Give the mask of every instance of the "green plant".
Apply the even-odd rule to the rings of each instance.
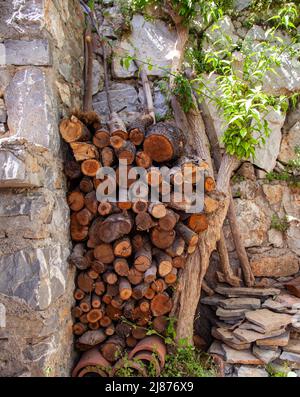
[[[216,377],[216,371],[214,367],[210,357],[207,355],[199,352],[196,348],[191,345],[185,340],[179,340],[178,344],[175,348],[174,351],[166,356],[166,363],[164,368],[161,374],[162,377]]]
[[[282,370],[279,370],[275,368],[272,364],[268,364],[266,367],[266,371],[267,371],[270,377],[287,377],[287,375],[289,371],[289,367],[287,362],[284,362]]]
[[[295,147],[295,152],[296,156],[295,159],[289,161],[288,163],[281,172],[277,172],[273,171],[267,174],[266,177],[269,182],[276,180],[282,181],[286,181],[290,187],[300,188],[300,149],[299,147]]]
[[[279,231],[283,232],[283,233],[287,231],[289,227],[289,223],[287,217],[285,216],[281,218],[276,214],[275,213],[272,217],[271,224],[271,228]]]

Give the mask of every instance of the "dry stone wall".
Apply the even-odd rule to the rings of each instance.
[[[0,376],[68,376],[72,365],[72,337],[70,311],[72,300],[74,273],[67,263],[70,245],[69,238],[69,213],[65,198],[66,184],[63,172],[63,151],[58,131],[58,122],[71,108],[80,106],[82,94],[83,40],[84,19],[78,1],[49,0],[0,1],[0,163],[0,329]]]

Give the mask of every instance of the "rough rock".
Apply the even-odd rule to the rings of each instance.
[[[253,201],[242,199],[235,199],[234,201],[235,205],[237,218],[242,239],[245,247],[260,246],[265,241],[267,237],[268,225],[268,220],[262,208],[258,204]]]
[[[292,294],[299,298],[300,298],[300,277],[298,277],[291,281],[286,283],[285,286],[290,292]],[[300,305],[298,304],[292,307],[296,307],[295,306],[299,309],[300,309]]]
[[[300,308],[300,297],[296,297],[288,293],[282,292],[276,298],[276,302],[277,302],[283,305],[284,307],[289,308]]]
[[[287,345],[284,346],[283,349],[285,351],[293,353],[300,354],[300,340],[298,339],[290,339]]]
[[[102,65],[95,59],[93,61],[93,80],[92,94],[94,95],[98,93],[99,91],[103,90],[104,82],[104,69]]]
[[[261,304],[260,300],[255,298],[230,298],[232,299],[220,300],[219,305],[225,309],[256,309],[260,308]]]
[[[255,345],[254,345],[252,350],[254,355],[260,359],[266,364],[268,364],[273,361],[277,359],[280,355],[281,353],[280,349],[275,350],[270,350],[262,349]]]
[[[292,322],[292,318],[290,315],[284,314],[275,313],[267,309],[261,309],[245,313],[247,320],[263,328],[267,332],[271,332],[279,329],[286,326]]]
[[[208,350],[208,353],[211,354],[217,354],[221,356],[222,356],[224,355],[224,351],[223,351],[221,342],[215,340],[211,345]]]
[[[236,183],[232,186],[232,194],[234,198],[240,198],[242,199],[251,200],[255,199],[259,191],[259,186],[254,182],[250,180],[246,180],[244,181],[240,181]]]
[[[7,119],[7,115],[5,103],[4,103],[3,99],[0,98],[0,123],[5,123]]]
[[[0,304],[0,328],[5,328],[6,326],[6,310],[5,306],[1,303]]]
[[[229,16],[225,16],[221,19],[211,27],[207,29],[203,46],[204,49],[211,49],[209,50],[217,49],[219,50],[228,47],[229,41],[230,38],[230,42],[235,43],[238,41],[238,37],[235,33],[234,26]]]
[[[300,364],[300,354],[293,353],[291,352],[283,351],[281,355],[280,354],[280,359],[283,360],[294,362]]]
[[[11,78],[11,76],[8,70],[4,67],[1,67],[0,65],[0,98],[2,98],[6,89],[10,82]]]
[[[275,346],[282,347],[287,345],[289,341],[290,333],[291,332],[287,331],[286,332],[278,336],[268,338],[260,339],[256,340],[256,344],[259,346]]]
[[[274,229],[270,229],[268,232],[268,239],[271,245],[272,245],[276,248],[281,248],[283,245],[283,236],[281,231]]]
[[[240,367],[236,369],[236,376],[239,377],[255,377],[253,378],[267,377],[269,376],[267,372],[264,368],[260,368],[244,366],[240,366]]]
[[[51,65],[52,61],[52,57],[48,40],[33,40],[29,41],[25,40],[6,40],[4,42],[6,58],[6,65],[14,65],[23,66],[27,65],[40,66],[47,66]]]
[[[56,106],[54,96],[47,77],[46,72],[36,67],[28,67],[17,72],[11,82],[5,93],[5,100],[7,108],[8,120],[8,126],[11,134],[15,137],[27,139],[30,142],[49,148],[55,152],[58,148],[59,143],[58,122],[56,112]]]
[[[244,317],[244,313],[249,309],[227,309],[229,310],[225,309],[219,307],[216,312],[216,315],[223,318],[229,318],[240,317]]]
[[[256,180],[255,171],[255,170],[252,163],[248,162],[244,162],[239,169],[238,168],[237,174],[247,179],[254,181]]]
[[[299,220],[300,208],[300,194],[296,192],[292,192],[290,188],[289,187],[285,187],[282,200],[283,206],[287,216],[291,221],[295,221]]]
[[[224,295],[228,297],[238,297],[242,296],[246,297],[249,296],[253,297],[270,296],[275,296],[280,294],[280,290],[279,289],[271,288],[261,288],[239,287],[227,287],[217,286],[215,289],[216,292],[222,295]]]
[[[288,163],[291,160],[297,159],[296,158],[295,150],[296,146],[300,146],[300,121],[297,121],[287,133],[283,135],[283,138],[281,144],[280,151],[278,159],[284,163]]]
[[[221,301],[223,301],[225,299],[224,296],[216,294],[215,294],[211,296],[207,296],[201,299],[201,303],[206,305],[215,306],[219,305]]]
[[[278,329],[274,331],[271,331],[265,334],[252,330],[248,330],[238,328],[233,331],[233,335],[235,336],[242,341],[247,343],[251,343],[257,341],[255,340],[267,338],[280,335],[285,332],[285,328]]]
[[[215,326],[212,330],[212,336],[219,340],[223,341],[224,343],[233,348],[239,350],[245,350],[250,348],[250,344],[246,342],[240,340],[240,339],[233,335],[232,331],[222,328],[215,328]]]
[[[251,0],[235,0],[234,2],[234,6],[237,11],[241,11],[245,9],[251,4]]]
[[[264,254],[258,255],[253,255],[251,258],[250,263],[254,276],[259,277],[276,277],[289,276],[295,274],[299,271],[299,260],[297,256],[285,250],[274,249],[269,252]]]
[[[283,199],[284,187],[279,184],[263,184],[262,187],[264,193],[268,201],[271,205],[277,205],[275,204],[281,203],[282,199]]]
[[[281,131],[285,120],[285,116],[276,112],[272,110],[265,116],[265,120],[267,120],[270,131],[270,136],[266,138],[266,144],[256,148],[255,155],[254,159],[252,160],[253,164],[266,171],[269,172],[273,170],[276,164],[280,149],[280,145],[282,136]]]
[[[288,246],[296,255],[300,256],[300,217],[299,220],[293,220],[289,223],[289,227],[287,231],[287,240]]]
[[[134,57],[135,51],[131,44],[125,39],[121,41],[118,45],[114,47],[113,53],[112,64],[112,74],[114,78],[125,79],[135,76],[138,69],[136,65],[133,61],[130,61],[128,68],[122,65],[122,59],[128,56]],[[148,73],[148,68],[146,72]]]
[[[246,350],[238,351],[224,344],[223,343],[222,347],[225,353],[225,359],[227,363],[232,364],[260,365],[264,364],[263,361],[258,358],[254,356],[250,350]]]
[[[137,92],[134,87],[128,84],[118,83],[112,83],[110,86],[110,93],[113,107],[114,111],[119,112],[120,117],[126,122],[130,122],[138,116],[139,108],[139,104]],[[93,100],[94,108],[106,121],[107,117],[109,111],[107,106],[106,93],[103,91],[94,96]],[[120,112],[119,111],[125,107],[127,108]]]
[[[131,64],[129,69],[127,70],[121,67],[120,59],[124,53],[132,54],[134,51],[137,59],[148,62],[154,65],[149,74],[155,76],[164,76],[166,72],[170,67],[172,60],[175,55],[175,45],[177,38],[175,31],[170,29],[166,23],[160,20],[150,21],[146,20],[142,15],[134,15],[131,24],[131,34],[121,42],[120,49],[115,50],[115,53],[113,63],[114,76],[118,78],[132,77],[137,69]]]
[[[288,309],[283,305],[275,300],[269,299],[268,299],[263,303],[262,307],[265,308],[266,308],[279,313],[293,314],[297,313],[298,309]]]
[[[0,280],[0,293],[10,296],[14,296],[23,300],[31,307],[36,310],[44,310],[53,302],[65,292],[66,280],[68,249],[60,246],[56,246],[52,248],[39,248],[35,250],[30,249],[18,252],[12,255],[2,256],[0,260],[0,267],[2,276]]]

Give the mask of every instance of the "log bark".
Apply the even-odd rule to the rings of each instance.
[[[92,140],[91,139],[91,134],[89,130],[77,117],[73,116],[72,116],[68,119],[63,119],[60,124],[60,133],[63,139],[68,143],[79,141],[83,142]]]

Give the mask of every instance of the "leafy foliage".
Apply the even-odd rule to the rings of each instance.
[[[287,231],[289,227],[289,223],[287,217],[285,216],[282,218],[281,219],[278,215],[274,214],[272,217],[271,224],[271,228],[279,231],[283,232],[283,233]]]
[[[295,151],[296,157],[294,160],[290,160],[283,170],[284,171],[278,172],[273,171],[269,173],[268,173],[266,177],[270,182],[276,180],[282,181],[286,181],[290,187],[300,188],[300,147],[295,147]]]

